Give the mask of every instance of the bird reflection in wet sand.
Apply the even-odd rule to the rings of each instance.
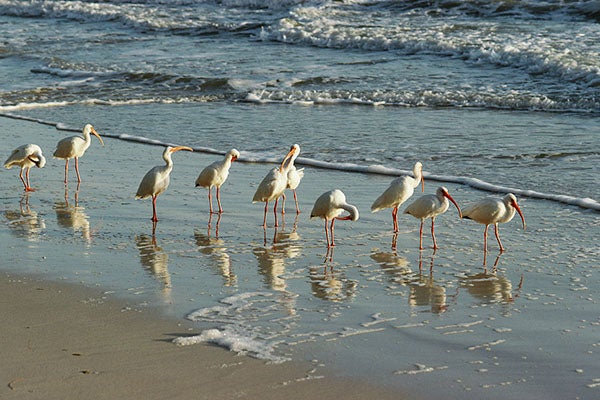
[[[355,297],[358,285],[356,281],[347,278],[339,271],[335,271],[333,263],[330,261],[333,257],[333,248],[328,253],[322,266],[311,266],[309,269],[309,276],[312,293],[315,297],[325,300],[336,302],[340,302]]]
[[[38,240],[42,232],[42,230],[46,228],[44,220],[39,216],[37,212],[32,210],[29,204],[29,196],[30,192],[24,192],[24,193],[19,203],[19,209],[14,211],[8,210],[4,212],[6,220],[8,221],[8,226],[13,234],[18,237],[27,239],[29,241],[34,241]]]
[[[254,248],[253,252],[257,259],[259,268],[259,273],[264,276],[266,284],[273,290],[282,291],[286,290],[287,284],[284,277],[287,260],[295,258],[301,254],[300,237],[297,232],[295,228],[288,232],[284,230],[280,231],[274,229],[273,244],[270,248],[266,246]],[[266,229],[265,231],[265,243],[266,241]]]
[[[433,268],[435,255],[434,251],[430,260],[429,271],[429,275],[423,275],[422,270],[423,257],[420,254],[419,261],[419,273],[416,278],[409,283],[410,288],[409,305],[414,306],[429,306],[432,313],[439,314],[445,312],[448,308],[447,295],[445,287],[437,283],[433,276]]]
[[[168,270],[168,255],[157,243],[155,235],[149,236],[145,234],[136,235],[135,240],[136,246],[139,252],[141,265],[157,280],[164,286],[161,292],[166,302],[170,302],[170,296],[172,287],[170,274]]]
[[[79,183],[74,195],[74,205],[70,205],[69,198],[68,188],[65,184],[64,202],[56,202],[54,206],[58,225],[65,228],[69,228],[76,232],[81,232],[84,239],[89,243],[91,240],[92,235],[88,218],[84,211],[84,208],[79,206]]]
[[[460,286],[466,288],[468,293],[483,304],[498,303],[511,303],[519,296],[523,285],[524,278],[522,274],[516,289],[513,290],[512,282],[505,276],[497,276],[497,269],[502,251],[497,256],[490,273],[486,267],[483,272],[467,275],[460,278]],[[484,256],[484,266],[486,261]]]
[[[237,285],[237,278],[232,269],[231,260],[226,248],[223,240],[219,238],[219,229],[221,218],[221,214],[216,214],[218,215],[215,226],[215,232],[213,237],[211,233],[212,229],[212,214],[209,214],[209,218],[206,233],[199,230],[194,230],[194,237],[200,252],[210,257],[213,262],[212,266],[216,266],[220,273],[224,279],[224,286],[228,287]]]
[[[391,252],[385,252],[377,250],[370,254],[371,259],[378,263],[383,271],[390,277],[390,281],[403,285],[409,281],[413,275],[412,271],[409,266],[409,261],[404,257],[398,255],[395,249]]]

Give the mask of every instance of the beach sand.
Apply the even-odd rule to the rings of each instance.
[[[31,277],[19,277],[3,274],[0,278],[0,291],[3,299],[0,303],[2,350],[2,366],[0,370],[0,398],[5,399],[121,399],[125,398],[152,399],[284,399],[330,398],[361,399],[373,396],[382,399],[399,399],[399,394],[355,380],[345,380],[328,376],[310,364],[291,362],[280,364],[269,364],[257,359],[236,355],[221,348],[210,346],[178,347],[171,342],[174,337],[188,334],[188,324],[165,318],[148,308],[141,310],[130,307],[127,303],[108,298],[101,291],[80,286],[49,282]]]

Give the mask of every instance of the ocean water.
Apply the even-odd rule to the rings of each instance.
[[[193,319],[200,335],[178,338],[179,345],[209,341],[274,362],[305,358],[345,374],[406,388],[426,398],[449,393],[452,397],[497,398],[597,398],[599,389],[598,346],[599,313],[598,300],[600,208],[598,116],[600,112],[600,6],[594,1],[228,1],[22,1],[0,0],[0,131],[3,154],[26,141],[43,144],[49,158],[54,141],[90,121],[109,142],[103,149],[95,142],[83,161],[84,182],[80,192],[71,186],[63,193],[60,163],[32,173],[39,185],[53,187],[21,198],[14,170],[1,173],[6,259],[17,260],[25,243],[28,265],[6,262],[4,270],[20,270],[98,285],[118,295],[137,296],[178,317]],[[452,209],[438,220],[440,251],[417,251],[418,222],[403,216],[399,237],[392,237],[390,212],[368,213],[368,206],[395,176],[410,172],[415,161],[423,161],[428,193],[445,184],[462,207],[482,196],[516,193],[529,226],[524,232],[516,221],[500,226],[507,252],[499,255],[490,235],[490,251],[483,262],[480,225],[457,219]],[[253,190],[271,164],[278,161],[293,142],[302,145],[299,163],[308,172],[299,190],[304,213],[279,230],[258,228],[263,208],[249,203]],[[234,146],[241,151],[243,163],[234,165],[227,187],[235,209],[222,215],[220,235],[204,212],[205,195],[188,190],[198,170]],[[160,149],[147,144],[185,144],[197,150],[193,155],[177,154],[172,186],[158,203],[165,215],[152,234],[145,214],[149,205],[131,200],[142,173],[160,160]],[[355,226],[339,223],[339,242],[333,257],[324,250],[321,224],[307,219],[312,200],[333,185],[342,188],[362,212]],[[66,249],[54,260],[43,258],[56,245]],[[198,212],[192,219],[184,210],[192,207]],[[72,206],[75,192],[81,205]]]

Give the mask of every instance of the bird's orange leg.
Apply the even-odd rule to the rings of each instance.
[[[496,238],[498,242],[500,248],[500,252],[504,252],[505,250],[502,244],[499,235],[498,226],[497,222],[495,225],[494,223],[494,230]]]
[[[152,200],[153,214],[152,221],[156,222],[158,221],[156,209],[156,204],[157,196],[155,195],[152,196]]]
[[[487,240],[488,226],[490,225],[485,225],[484,234],[484,253],[487,252]]]
[[[277,212],[278,198],[276,198],[274,203],[274,207],[273,209],[275,221],[274,227],[278,227],[279,226],[277,216]],[[284,199],[285,201],[285,196]]]
[[[264,212],[263,227],[265,228],[267,227],[266,222],[268,206],[268,201],[266,201],[265,204]]]
[[[396,205],[392,210],[393,226],[394,232],[396,233],[399,231],[398,224],[397,220],[398,208]]]
[[[208,189],[209,211],[211,215],[213,213],[212,202],[212,189],[210,186]]]
[[[218,207],[219,211],[217,212],[222,215],[223,211],[221,204],[220,197],[220,188],[218,187],[216,187],[216,195]]]
[[[75,168],[77,177],[79,184],[81,181],[81,180],[79,172],[78,161],[78,157],[73,158],[75,159]]]
[[[67,184],[68,182],[68,166],[69,160],[67,159],[65,163],[65,174],[64,183]]]
[[[281,195],[282,201],[282,206],[281,213],[284,214],[285,214],[285,202],[286,198],[285,193],[282,193],[282,197]]]
[[[294,200],[295,200],[296,209],[296,213],[299,214],[300,212],[297,196],[295,188],[293,191]]]
[[[325,231],[327,246],[329,250],[330,245],[328,229],[328,222],[326,218],[325,221]]]
[[[331,241],[331,245],[329,246],[333,247],[335,246],[334,237],[334,223],[336,218],[335,218],[331,220],[330,231]]]
[[[438,249],[437,243],[434,231],[434,223],[435,217],[433,217],[431,221],[431,232],[433,240],[433,250]]]
[[[22,175],[23,173],[23,169],[21,169],[19,175],[20,178],[24,186],[24,191],[27,191],[28,186],[24,179]]]
[[[419,235],[420,239],[419,244],[419,249],[422,250],[424,249],[422,245],[422,235],[423,231],[424,219],[421,219]]]
[[[35,191],[35,189],[30,186],[29,174],[30,172],[31,167],[27,167],[26,174],[26,186],[25,191],[29,192],[31,191]]]

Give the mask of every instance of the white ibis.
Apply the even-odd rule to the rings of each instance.
[[[288,163],[287,186],[285,187],[292,190],[296,207],[296,213],[299,214],[300,212],[297,196],[296,190],[300,183],[300,182],[304,175],[304,168],[297,169],[294,164],[294,162],[298,156],[300,152],[300,147],[298,144],[294,144],[289,151],[293,151],[292,155],[289,159]],[[285,196],[284,194],[283,202],[285,202]],[[282,205],[282,210],[284,209],[284,205]]]
[[[484,252],[487,252],[487,233],[489,224],[493,224],[496,238],[498,242],[501,253],[505,250],[500,240],[498,228],[498,223],[505,223],[512,220],[517,211],[522,219],[523,228],[525,231],[526,227],[525,220],[516,198],[511,192],[501,199],[489,197],[481,200],[466,209],[463,213],[463,217],[470,219],[485,225],[484,234]]]
[[[102,139],[91,124],[86,124],[83,130],[82,136],[75,135],[63,139],[58,142],[56,149],[53,155],[55,158],[64,159],[66,160],[65,167],[65,176],[64,183],[66,184],[68,180],[68,167],[69,159],[74,158],[75,162],[75,168],[78,182],[81,182],[78,164],[78,159],[83,156],[85,152],[91,145],[91,138],[90,133],[96,136],[102,145],[104,144]]]
[[[216,196],[218,207],[218,212],[219,214],[223,213],[220,198],[220,188],[228,177],[231,165],[240,155],[239,151],[235,149],[232,149],[227,152],[223,160],[214,162],[203,169],[196,180],[195,185],[197,187],[203,187],[208,189],[208,193],[209,209],[211,214],[213,213],[212,200],[212,187],[216,187]]]
[[[13,151],[4,164],[5,168],[9,169],[15,166],[20,166],[20,171],[19,176],[24,186],[25,192],[35,191],[35,189],[30,186],[29,175],[31,167],[35,166],[42,169],[46,163],[46,160],[42,153],[41,149],[38,145],[32,144],[25,144],[13,150]],[[23,178],[23,170],[25,170],[26,179]]]
[[[421,183],[422,187],[422,191],[424,191],[424,182],[422,172],[422,162],[418,162],[414,164],[413,173],[414,177],[408,176],[404,176],[394,179],[389,186],[374,202],[371,207],[371,211],[374,212],[387,208],[392,208],[392,216],[394,233],[399,231],[397,218],[398,208],[401,205],[413,195],[414,189]]]
[[[325,230],[327,245],[329,247],[335,246],[334,237],[334,224],[335,220],[350,220],[355,221],[359,219],[359,212],[356,206],[347,203],[345,194],[340,189],[336,189],[324,193],[316,200],[310,215],[310,219],[318,217],[325,220]],[[349,214],[343,217],[339,216],[346,210]],[[328,221],[331,221],[330,227],[328,233]]]
[[[274,226],[278,227],[277,212],[276,213],[279,196],[280,198],[283,194],[287,185],[287,176],[289,169],[289,164],[287,164],[287,160],[293,155],[293,150],[290,150],[283,160],[279,168],[272,169],[263,179],[259,185],[253,197],[252,202],[265,202],[263,225],[266,229],[266,223],[268,203],[274,200],[274,211],[275,221]]]
[[[156,210],[156,202],[157,196],[166,190],[170,182],[170,176],[173,166],[173,162],[171,156],[174,153],[181,150],[193,151],[190,147],[182,146],[173,147],[169,146],[164,150],[162,157],[165,161],[166,165],[162,166],[156,166],[146,173],[139,186],[135,198],[138,199],[143,199],[148,197],[152,197],[153,214],[152,219],[154,222],[158,221]]]
[[[463,217],[459,206],[449,193],[446,187],[441,186],[436,189],[436,194],[430,194],[422,196],[413,202],[405,209],[404,213],[412,215],[412,216],[421,220],[419,235],[420,235],[419,248],[423,250],[422,240],[423,232],[423,227],[425,219],[431,218],[431,231],[433,242],[433,250],[438,248],[434,230],[434,222],[436,217],[446,212],[449,207],[449,200],[455,205],[461,218]]]

